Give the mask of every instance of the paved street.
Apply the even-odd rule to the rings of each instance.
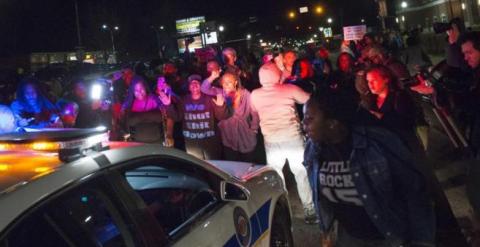
[[[295,246],[306,247],[319,247],[320,245],[319,241],[320,235],[320,231],[318,225],[309,225],[305,224],[304,219],[303,212],[303,208],[299,199],[293,174],[292,175],[288,169],[285,173],[285,177],[287,181],[287,186],[289,193],[290,201],[292,209],[293,215],[293,228],[294,240]]]

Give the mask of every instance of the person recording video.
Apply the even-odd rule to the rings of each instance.
[[[465,32],[465,26],[463,20],[459,18],[454,18],[448,23],[434,23],[434,30],[436,33],[440,33],[444,32],[448,35],[447,39],[448,43],[446,47],[446,60],[448,65],[452,67],[459,68],[463,70],[468,70],[468,66],[463,57],[462,53],[461,46],[458,41],[460,36]]]

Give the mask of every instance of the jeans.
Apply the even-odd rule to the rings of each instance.
[[[205,160],[222,160],[222,146],[218,137],[214,137],[201,140],[193,140],[185,139],[186,152],[200,159]]]
[[[278,172],[284,181],[285,182],[284,176],[282,171],[286,161],[288,161],[289,167],[295,178],[297,186],[297,190],[301,201],[306,212],[314,212],[314,207],[312,197],[312,191],[309,182],[306,168],[303,164],[303,159],[305,143],[302,137],[286,142],[269,143],[265,140],[265,150],[267,158],[267,164]]]

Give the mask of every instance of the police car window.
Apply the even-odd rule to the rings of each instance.
[[[171,236],[175,235],[183,226],[191,222],[197,217],[208,211],[211,208],[219,201],[217,196],[208,183],[204,179],[182,171],[156,166],[142,166],[134,169],[128,170],[124,173],[125,178],[132,189],[136,191],[143,200],[147,206],[149,211],[163,228]]]
[[[17,246],[21,247],[40,246],[38,245],[55,247],[72,246],[89,246],[114,247],[127,246],[125,239],[131,240],[130,236],[126,237],[121,232],[121,228],[125,225],[120,219],[119,213],[105,194],[95,188],[83,188],[68,192],[47,205],[41,207],[21,221],[7,236],[3,241],[5,246]]]

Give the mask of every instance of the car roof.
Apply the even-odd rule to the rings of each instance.
[[[5,152],[0,152],[0,196],[19,184],[24,184],[54,171],[63,164],[58,158],[56,153],[49,152],[27,151],[20,152],[16,151],[7,151]]]

